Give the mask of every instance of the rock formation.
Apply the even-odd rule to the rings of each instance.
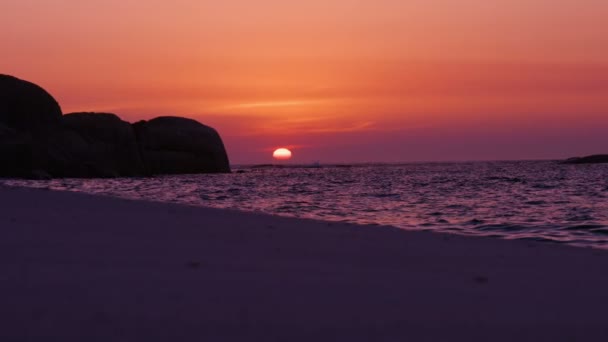
[[[221,138],[214,129],[190,119],[174,117],[163,117],[131,124],[110,113],[75,113],[63,115],[59,106],[52,96],[39,86],[10,76],[0,75],[0,176],[45,178],[52,177],[111,177],[144,176],[163,174],[230,172],[228,158]]]
[[[50,94],[40,87],[32,83],[18,79],[14,77],[0,74],[0,123],[10,127],[22,130],[30,130],[45,126],[59,123],[61,119],[62,113],[60,106]]]
[[[133,124],[141,150],[142,157],[150,172],[154,174],[206,173],[213,172],[230,172],[226,151],[219,135],[215,129],[201,124],[194,120],[176,117],[160,117],[147,121],[141,121]]]
[[[564,163],[569,164],[591,164],[604,163],[608,163],[608,155],[589,155],[591,156],[580,157],[576,157],[567,159]]]
[[[72,152],[76,160],[86,168],[83,172],[102,177],[133,176],[141,175],[146,173],[132,126],[115,115],[107,113],[74,113],[64,115],[63,120],[65,128],[78,134],[82,140]]]

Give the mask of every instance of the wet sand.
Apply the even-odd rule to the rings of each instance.
[[[0,187],[0,341],[608,341],[608,325],[604,316],[608,307],[608,252],[544,243],[469,237],[276,217],[267,215],[31,189]]]

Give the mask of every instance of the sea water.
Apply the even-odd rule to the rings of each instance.
[[[494,236],[510,239],[529,239],[608,249],[608,164],[584,165],[567,165],[552,161],[520,161],[516,162],[482,162],[289,166],[235,166],[232,174],[213,174],[166,176],[146,178],[90,179],[60,179],[48,181],[2,180],[3,184],[102,194],[137,199],[182,203],[191,205],[264,212],[270,214],[372,225],[388,225],[406,229],[429,230],[470,235]]]

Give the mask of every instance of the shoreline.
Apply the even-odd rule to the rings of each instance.
[[[606,341],[608,334],[603,315],[608,304],[608,253],[603,250],[537,242],[407,230],[385,226],[365,226],[151,201],[143,201],[65,191],[55,191],[0,185],[0,220],[1,290],[6,298],[0,316],[5,326],[0,333],[2,341],[58,339],[64,341],[96,340],[161,341],[172,340],[259,341],[371,341],[415,340],[520,341]]]
[[[21,180],[3,180],[6,185],[65,190],[140,200],[152,200],[170,203],[229,209],[248,212],[262,212],[274,215],[367,225],[392,226],[407,230],[425,230],[461,234],[467,236],[484,236],[543,241],[608,250],[608,203],[605,199],[608,187],[603,165],[580,173],[571,167],[555,169],[545,162],[520,162],[503,164],[467,164],[461,168],[428,165],[392,169],[383,167],[345,172],[337,169],[309,171],[303,168],[293,172],[277,171],[249,171],[242,174],[160,176],[147,178]],[[567,182],[559,181],[564,177],[571,180]]]

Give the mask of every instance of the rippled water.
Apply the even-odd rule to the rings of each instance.
[[[3,180],[4,184],[113,195],[122,197],[264,212],[274,214],[334,221],[389,225],[405,228],[444,231],[472,235],[481,235],[520,239],[548,240],[576,245],[608,248],[608,165],[567,165],[546,161],[532,162],[426,163],[422,164],[330,166],[316,168],[294,167],[277,168],[267,167],[241,167],[231,174],[171,176],[151,178],[115,179],[92,180],[72,179],[41,181]]]

